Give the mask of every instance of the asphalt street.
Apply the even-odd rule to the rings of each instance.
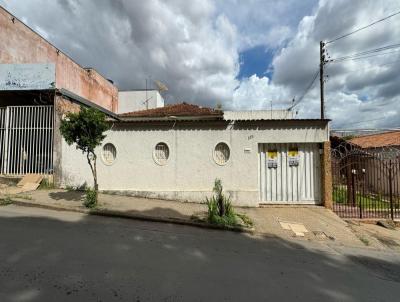
[[[0,301],[228,301],[400,301],[400,255],[364,249],[358,249],[320,243],[311,243],[272,237],[265,237],[176,225],[83,215],[78,213],[60,212],[9,205],[0,208]]]

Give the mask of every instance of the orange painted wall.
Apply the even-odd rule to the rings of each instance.
[[[118,96],[118,88],[112,84],[93,69],[84,69],[70,58],[24,24],[15,18],[0,6],[0,64],[16,64],[39,63],[54,63],[56,66],[56,88],[64,88],[105,108],[113,112],[117,112]]]

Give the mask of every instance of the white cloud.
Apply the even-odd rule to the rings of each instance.
[[[167,2],[160,0],[123,0],[115,1],[107,0],[91,1],[61,0],[57,1],[41,0],[27,0],[22,2],[2,0],[0,4],[3,5],[18,17],[25,18],[28,25],[40,30],[54,44],[75,59],[82,65],[94,67],[108,78],[113,79],[121,89],[143,88],[147,77],[165,82],[169,88],[168,100],[172,102],[181,101],[196,102],[213,107],[218,101],[230,103],[233,89],[237,86],[236,76],[239,71],[236,28],[223,13],[216,12],[214,4],[211,0],[192,0],[188,6],[185,0],[172,0]]]
[[[272,84],[268,77],[259,77],[254,75],[246,79],[243,79],[238,88],[234,90],[233,99],[233,108],[237,110],[256,109],[269,109],[271,105],[271,101],[274,108],[280,107],[287,108],[291,103],[291,98],[286,88],[281,86]]]
[[[333,119],[333,127],[389,127],[400,126],[400,75],[397,70],[400,65],[392,62],[400,60],[400,51],[386,56],[378,56],[363,60],[350,61],[327,65],[326,72],[329,77],[326,84],[326,107],[327,117]],[[291,96],[300,96],[318,69],[319,61],[319,40],[329,40],[367,24],[396,11],[397,1],[350,1],[341,0],[333,1],[321,0],[316,10],[309,16],[304,16],[299,25],[295,36],[275,55],[272,65],[274,72],[272,80],[267,82],[263,91],[271,92],[276,91],[276,87],[284,87],[284,93],[280,96],[287,96],[283,103]],[[400,34],[400,17],[395,18],[328,45],[328,52],[333,58],[400,42],[396,39]],[[302,117],[318,117],[320,111],[318,78],[314,87],[297,107]],[[257,95],[246,82],[241,84],[249,94]],[[246,99],[241,93],[240,100]],[[385,65],[388,61],[394,63]]]
[[[0,0],[0,4],[47,37],[52,42],[83,65],[95,67],[108,78],[112,78],[122,89],[143,88],[147,76],[166,82],[170,89],[166,99],[170,102],[185,101],[211,106],[222,101],[224,108],[247,109],[268,109],[272,100],[275,108],[288,106],[294,96],[299,97],[309,83],[319,64],[319,41],[332,39],[398,10],[398,0],[375,1],[353,0],[309,0],[305,1],[239,0],[192,0],[188,6],[186,0],[146,0],[107,0],[89,1],[67,0],[32,0],[20,1]],[[326,86],[326,100],[327,116],[333,119],[333,127],[352,125],[361,127],[374,126],[400,126],[400,75],[398,71],[399,64],[387,62],[400,61],[400,51],[387,56],[379,56],[368,59],[328,65],[326,70],[329,77]],[[399,42],[400,30],[400,15],[330,45],[327,50],[333,58]],[[271,67],[273,78],[255,76],[238,81],[239,52],[258,45],[264,45],[274,56]],[[319,117],[319,87],[318,82],[297,107],[302,117]]]

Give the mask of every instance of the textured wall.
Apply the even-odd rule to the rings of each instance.
[[[332,189],[332,171],[331,154],[330,141],[326,141],[323,143],[322,166],[322,183],[321,181],[322,189],[321,187],[323,201],[322,199],[322,201],[325,207],[331,209],[333,208]]]
[[[215,178],[220,178],[226,190],[231,192],[234,204],[257,206],[259,201],[259,144],[268,142],[281,143],[294,142],[311,143],[327,141],[328,131],[326,126],[294,125],[289,125],[282,122],[275,126],[268,124],[259,123],[251,125],[247,123],[233,126],[226,122],[181,123],[177,122],[164,124],[114,124],[103,143],[113,143],[117,150],[117,159],[113,165],[107,166],[102,162],[99,147],[97,152],[99,156],[98,172],[100,190],[129,191],[137,195],[194,201],[200,201],[210,194]],[[73,147],[63,143],[62,150],[62,185],[80,185],[84,182],[92,184],[90,171],[84,156]],[[213,152],[215,145],[220,142],[225,142],[230,146],[231,154],[229,162],[224,166],[220,166],[215,163],[213,157]],[[166,166],[158,166],[153,159],[153,149],[158,142],[166,142],[170,149],[170,157]]]
[[[4,41],[0,45],[0,64],[20,64],[43,63],[54,63],[56,67],[56,88],[64,88],[71,91],[104,107],[111,111],[116,112],[117,108],[118,91],[116,87],[95,71],[91,69],[84,69],[76,63],[70,58],[15,18],[2,8],[0,6],[0,41]]]

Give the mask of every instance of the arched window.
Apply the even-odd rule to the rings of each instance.
[[[104,145],[102,151],[102,159],[105,165],[111,165],[115,162],[117,153],[116,149],[114,145],[110,143],[108,143]]]
[[[167,144],[162,142],[161,142],[156,145],[154,150],[153,153],[153,157],[155,162],[160,165],[164,165],[167,163],[169,156],[169,148]]]
[[[224,165],[229,161],[230,155],[230,150],[229,146],[225,143],[224,142],[220,142],[215,146],[213,154],[214,161],[219,165]]]

